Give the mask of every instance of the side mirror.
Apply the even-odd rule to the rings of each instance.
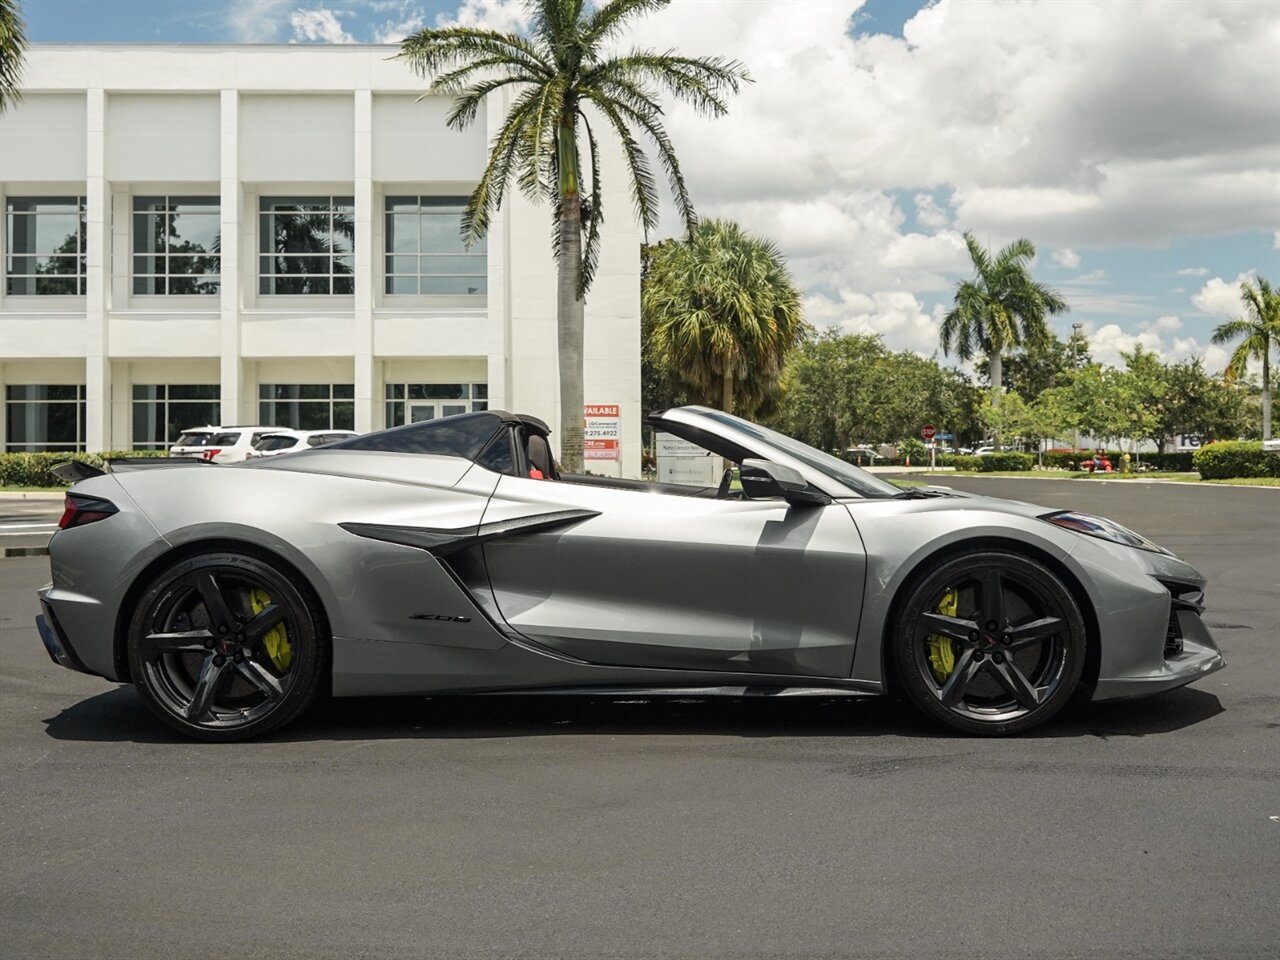
[[[819,506],[829,504],[832,500],[827,495],[811,488],[801,474],[793,468],[760,459],[748,458],[741,463],[740,475],[744,496],[749,499],[766,499],[783,498],[790,506]]]

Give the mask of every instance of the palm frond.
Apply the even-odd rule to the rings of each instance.
[[[0,114],[23,97],[19,88],[26,46],[25,25],[15,0],[0,0]]]
[[[587,21],[582,28],[583,43],[594,47],[602,41],[615,36],[628,21],[646,13],[655,12],[669,5],[672,0],[613,0],[601,6]]]
[[[555,73],[554,65],[527,39],[517,34],[470,27],[447,27],[422,30],[405,38],[395,59],[405,60],[416,73],[424,78],[479,59],[497,59],[545,79],[551,78]]]

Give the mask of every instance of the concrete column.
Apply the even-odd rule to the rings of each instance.
[[[221,94],[220,147],[220,209],[221,255],[220,329],[219,348],[221,397],[220,408],[222,423],[233,424],[243,421],[242,400],[252,401],[242,397],[243,373],[240,355],[240,330],[242,295],[240,268],[241,213],[244,201],[238,168],[238,122],[239,92],[233,89],[223,89]]]
[[[374,258],[374,223],[377,216],[372,177],[372,92],[368,88],[354,91],[354,122],[355,286],[353,343],[355,406],[355,430],[366,433],[374,428],[374,412],[376,404],[373,353],[373,308],[378,299]]]
[[[111,431],[111,379],[107,322],[109,211],[110,196],[105,178],[105,117],[106,95],[102,88],[87,89],[86,106],[87,127],[86,134],[86,297],[85,302],[87,335],[85,369],[86,399],[86,448],[91,451],[104,451],[114,446]]]

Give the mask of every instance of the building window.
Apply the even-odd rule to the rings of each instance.
[[[263,384],[259,386],[260,406],[259,420],[261,424],[300,430],[354,429],[354,384]]]
[[[271,295],[307,295],[350,294],[354,293],[354,206],[352,197],[263,197],[260,202],[260,293]]]
[[[487,291],[487,262],[486,241],[482,238],[468,250],[460,238],[461,217],[467,200],[455,197],[399,196],[386,199],[386,271],[385,290],[387,294],[439,295],[484,295]]]
[[[10,295],[84,295],[86,288],[86,234],[84,197],[10,197],[6,204],[6,293]]]
[[[132,395],[132,448],[137,450],[166,449],[172,446],[182,432],[192,427],[218,424],[220,417],[220,386],[215,384],[173,385],[134,385]]]
[[[85,448],[85,385],[8,385],[6,389],[6,452],[77,451]]]
[[[386,409],[386,426],[390,427],[464,413],[488,410],[487,383],[396,383],[385,385]]]
[[[165,196],[161,197],[135,197],[133,205],[133,293],[143,295],[212,295],[218,293],[220,282],[220,214],[218,198]]]

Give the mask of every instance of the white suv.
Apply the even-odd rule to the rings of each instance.
[[[263,435],[246,455],[250,458],[274,456],[320,446],[326,444],[358,435],[355,431],[341,429],[321,430],[282,430]]]
[[[260,426],[211,426],[191,429],[184,431],[169,452],[170,456],[198,457],[207,461],[222,463],[237,462],[246,459],[254,444],[266,435],[281,432],[279,427]]]

